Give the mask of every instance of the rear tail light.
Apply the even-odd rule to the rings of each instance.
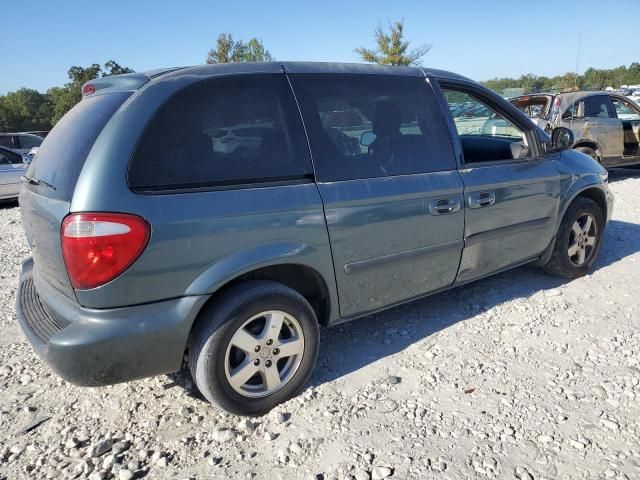
[[[94,85],[89,83],[87,83],[83,85],[82,90],[82,95],[85,96],[92,95],[96,90]]]
[[[104,213],[75,213],[67,216],[63,221],[61,235],[64,260],[71,283],[75,289],[88,289],[97,287],[111,281],[132,265],[146,247],[150,236],[150,226],[143,218],[128,214]]]

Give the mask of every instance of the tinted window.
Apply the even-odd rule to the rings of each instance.
[[[429,89],[424,78],[374,75],[319,75],[292,75],[292,82],[303,113],[318,179],[322,181],[329,181],[379,177],[456,169],[450,138],[443,115],[433,94]]]
[[[584,117],[607,118],[615,118],[615,112],[609,96],[601,95],[584,98]]]
[[[0,135],[0,146],[3,146],[9,148],[14,148],[12,138],[12,136],[8,135]]]
[[[298,179],[313,174],[301,122],[285,76],[278,75],[249,75],[210,79],[190,86],[180,91],[161,107],[145,131],[133,156],[129,172],[129,185],[138,189],[159,189],[238,184],[277,180]]]
[[[43,194],[66,200],[70,200],[74,190],[78,177],[88,155],[95,141],[109,119],[131,93],[113,93],[84,98],[57,123],[40,147],[32,162],[26,176],[44,181],[54,186],[56,190],[50,189],[42,190]]]

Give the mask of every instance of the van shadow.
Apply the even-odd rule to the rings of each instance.
[[[18,200],[16,199],[10,199],[8,200],[0,200],[0,210],[14,208],[19,206]]]
[[[467,320],[482,312],[514,299],[526,298],[537,292],[557,288],[569,281],[547,275],[541,269],[528,266],[524,266],[463,286],[375,314],[323,331],[317,367],[310,383],[315,386],[338,379],[390,355],[400,352],[414,343],[427,338],[459,322]],[[609,223],[602,248],[594,270],[603,268],[640,251],[640,225],[614,220]]]
[[[609,183],[615,183],[619,181],[625,180],[629,178],[640,178],[640,168],[613,168],[608,170],[609,176]]]

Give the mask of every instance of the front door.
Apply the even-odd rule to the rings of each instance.
[[[618,119],[622,122],[623,128],[623,158],[621,163],[635,163],[640,161],[640,108],[632,102],[622,97],[611,97],[612,102]]]
[[[458,172],[446,123],[433,91],[423,76],[388,75],[297,74],[289,69],[293,87],[300,104],[310,143],[318,187],[323,200],[327,225],[330,237],[342,317],[350,317],[379,309],[450,286],[454,281],[461,255],[464,223],[462,180]]]
[[[505,101],[499,101],[482,89],[466,82],[441,83],[444,96],[448,103],[464,160],[460,171],[464,185],[465,230],[464,235],[465,246],[456,283],[464,283],[519,264],[539,256],[551,242],[559,209],[560,179],[558,169],[553,161],[540,156],[539,149],[533,126],[526,118],[518,119]]]

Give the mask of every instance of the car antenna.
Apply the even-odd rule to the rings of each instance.
[[[577,84],[579,65],[580,54],[581,44],[581,37],[582,33],[580,30],[578,38],[578,46],[577,51],[576,64],[574,78],[574,86],[573,93],[574,93],[571,104],[574,110],[571,116],[570,127],[573,131],[573,120],[574,116],[577,112],[575,104],[575,100],[577,89]]]

